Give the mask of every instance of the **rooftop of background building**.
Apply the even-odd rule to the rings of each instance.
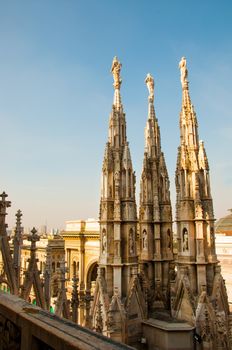
[[[227,235],[232,236],[232,209],[228,209],[228,210],[230,213],[230,214],[223,217],[218,220],[215,225],[215,230],[217,234],[223,234]]]

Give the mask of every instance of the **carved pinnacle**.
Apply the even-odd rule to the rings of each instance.
[[[32,230],[31,229],[31,234],[32,235],[28,236],[28,241],[31,241],[31,250],[36,249],[36,242],[40,240],[40,236],[37,233],[37,231],[34,226]]]
[[[18,210],[16,214],[15,213],[16,219],[16,223],[17,223],[21,224],[21,220],[22,214],[21,210]]]
[[[6,208],[11,206],[11,202],[10,201],[6,201],[6,199],[8,196],[4,191],[0,196],[2,199],[0,201],[0,214],[2,215],[6,215]]]

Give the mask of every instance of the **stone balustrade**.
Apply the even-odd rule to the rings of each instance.
[[[101,335],[86,328],[80,326],[68,320],[60,318],[24,301],[16,296],[0,292],[0,349],[5,350],[9,349],[14,350],[95,350],[99,349],[110,350],[114,350],[133,349],[133,348],[113,341],[108,338]]]

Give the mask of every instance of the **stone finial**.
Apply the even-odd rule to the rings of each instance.
[[[1,197],[0,204],[0,214],[3,215],[7,215],[6,212],[6,208],[10,207],[11,206],[11,202],[10,201],[6,201],[6,199],[8,196],[4,191],[0,196]]]
[[[34,226],[32,230],[31,229],[31,234],[32,235],[28,236],[28,240],[31,241],[31,250],[35,250],[36,248],[36,242],[40,240],[40,236],[37,233],[37,231]]]
[[[154,102],[154,79],[150,73],[148,73],[146,77],[145,82],[147,86],[149,93],[149,98],[148,96],[149,101]]]
[[[16,218],[15,235],[15,244],[17,240],[19,245],[20,244],[22,243],[22,235],[23,229],[21,225],[21,218],[23,214],[22,214],[21,210],[18,210],[16,214],[15,213]]]
[[[188,84],[187,77],[188,77],[187,62],[185,57],[182,57],[180,62],[179,63],[179,67],[181,76],[180,81],[181,79],[182,88],[183,88]]]
[[[120,89],[120,87],[122,80],[121,81],[120,73],[122,65],[118,60],[116,56],[115,56],[112,63],[111,72],[113,76],[114,80],[114,84],[113,85],[115,89]]]
[[[15,213],[16,219],[16,229],[21,227],[21,218],[23,214],[22,214],[21,210],[18,210],[16,214]]]

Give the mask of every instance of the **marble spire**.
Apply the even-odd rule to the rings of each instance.
[[[127,337],[125,327],[129,327],[130,323],[129,315],[140,308],[136,300],[133,306],[131,305],[132,297],[136,291],[135,282],[138,270],[137,237],[137,219],[135,195],[135,175],[132,164],[129,146],[126,135],[126,120],[120,94],[120,88],[122,80],[120,74],[122,66],[116,56],[113,60],[111,71],[114,81],[114,98],[109,120],[109,135],[105,150],[102,171],[102,186],[100,204],[100,251],[98,275],[92,310],[93,329],[101,329],[102,333],[118,340],[125,342]],[[99,315],[101,315],[103,322],[103,326],[99,328]],[[125,319],[125,313],[128,317],[127,322]],[[142,314],[138,310],[138,315]]]
[[[172,214],[169,189],[169,179],[163,152],[161,150],[160,130],[155,113],[154,104],[154,79],[150,73],[146,77],[145,82],[148,89],[148,116],[145,128],[145,148],[142,173],[140,184],[140,210],[139,214],[140,232],[140,261],[141,273],[144,280],[144,284],[148,286],[148,305],[150,310],[165,308],[169,308],[168,296],[169,290],[169,279],[170,263],[173,259],[172,248]]]
[[[196,328],[197,333],[202,336],[203,341],[207,342],[207,348],[211,348],[212,344],[217,344],[216,347],[222,349],[221,344],[228,344],[222,348],[229,349],[228,340],[222,333],[220,329],[224,327],[226,330],[229,320],[229,311],[227,301],[227,295],[217,258],[215,248],[215,240],[213,203],[210,189],[209,166],[203,141],[199,141],[198,124],[196,114],[190,98],[187,65],[186,59],[183,57],[179,63],[181,87],[182,87],[182,103],[180,115],[180,145],[178,149],[176,172],[176,215],[178,248],[177,265],[177,275],[175,283],[172,288],[172,315],[176,318],[184,319],[193,324]],[[209,330],[211,335],[210,339],[205,339],[205,329],[207,322],[206,314],[210,314],[210,319],[214,320],[215,328]],[[223,313],[223,320],[219,320]]]

